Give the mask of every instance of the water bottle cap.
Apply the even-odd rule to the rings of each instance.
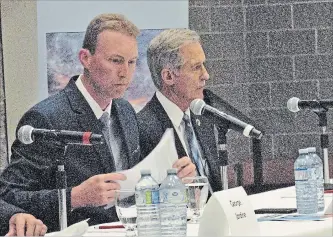
[[[308,153],[308,149],[306,148],[304,149],[299,149],[299,154],[307,154]]]
[[[316,152],[316,147],[309,147],[308,150],[308,152]]]
[[[151,175],[151,170],[147,169],[143,169],[139,172],[141,172],[141,175]]]
[[[168,175],[173,174],[177,174],[177,171],[179,171],[175,168],[171,168],[173,169],[168,169],[167,172]]]

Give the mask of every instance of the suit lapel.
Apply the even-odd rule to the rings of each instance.
[[[94,148],[99,155],[103,164],[103,165],[106,169],[106,173],[112,172],[116,169],[115,168],[114,160],[105,140],[104,144],[100,145],[94,145]],[[99,134],[103,134],[102,131],[102,126],[101,122],[97,120],[97,122],[94,114],[92,115],[95,117],[90,118],[87,115],[83,115],[79,117],[79,122],[82,128],[85,130],[91,129],[91,132],[94,133]],[[91,120],[94,119],[95,119],[95,120]]]
[[[77,76],[72,78],[65,89],[65,92],[68,98],[72,108],[76,112],[77,120],[83,131],[89,131],[96,134],[102,134],[102,124],[96,117],[85,98],[77,88],[74,81],[79,77]],[[115,170],[114,160],[113,159],[106,143],[101,145],[95,145],[93,146],[96,151],[99,155],[102,163],[105,169],[105,173],[111,172]]]
[[[214,136],[213,124],[209,124],[203,116],[197,116],[192,113],[191,114],[191,121],[196,133],[196,136],[203,150],[206,159],[207,158],[211,156],[211,153],[210,148],[207,144],[211,144],[212,139]]]
[[[221,190],[221,183],[219,165],[220,167],[216,145],[215,135],[214,130],[214,124],[207,118],[203,116],[197,116],[191,113],[191,118],[196,134],[197,139],[200,144],[203,151],[203,159],[207,159],[209,171],[209,181],[214,191]]]
[[[153,111],[156,116],[161,123],[162,129],[165,133],[166,128],[173,128],[174,132],[175,142],[176,149],[178,154],[179,159],[180,158],[184,156],[187,156],[186,152],[181,142],[177,132],[176,132],[172,123],[169,117],[161,104],[157,98],[155,94],[150,102],[151,102],[151,108],[153,108]],[[162,136],[164,134],[161,134],[161,138]]]
[[[150,103],[149,107],[152,108],[153,112],[158,119],[161,123],[162,129],[164,131],[168,128],[173,128],[173,125],[171,121],[163,107],[157,98],[155,94],[149,103]]]
[[[124,111],[119,104],[117,99],[114,99],[112,103],[112,110],[115,110],[114,113],[117,117],[117,119],[120,125],[125,144],[127,155],[126,154],[127,161],[127,165],[132,166],[129,164],[131,164],[130,160],[132,152],[135,152],[137,148],[137,142],[133,138],[131,134],[133,129],[130,127],[133,125],[133,121],[130,121],[127,114]]]

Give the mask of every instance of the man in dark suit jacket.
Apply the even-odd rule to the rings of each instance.
[[[42,236],[46,234],[47,228],[42,221],[37,219],[33,216],[29,214],[25,213],[25,211],[4,201],[0,199],[0,237],[5,235],[10,236]]]
[[[199,36],[196,32],[186,29],[171,29],[162,32],[151,41],[147,53],[147,59],[153,81],[158,90],[153,97],[141,111],[137,114],[140,133],[140,145],[143,156],[148,155],[156,146],[167,128],[174,128],[175,136],[175,144],[179,157],[188,156],[190,148],[186,142],[186,137],[184,133],[184,122],[182,121],[184,114],[188,115],[194,128],[196,138],[201,155],[200,163],[204,166],[201,173],[198,168],[199,174],[207,176],[211,187],[211,191],[218,191],[222,189],[220,171],[220,165],[226,165],[226,158],[218,156],[217,145],[215,137],[214,126],[215,121],[211,118],[196,116],[188,110],[192,100],[199,98],[203,100],[203,90],[205,86],[205,82],[210,78],[204,65],[205,59],[205,55],[201,45]],[[221,123],[219,127],[220,137],[225,145],[225,135],[228,130],[228,124]]]
[[[128,102],[120,98],[131,81],[134,71],[138,54],[136,37],[139,33],[138,28],[123,16],[119,14],[103,14],[94,18],[89,25],[86,32],[82,48],[79,53],[79,58],[84,68],[84,73],[71,79],[66,88],[54,96],[50,97],[36,105],[23,115],[18,125],[18,129],[25,125],[30,125],[35,128],[81,131],[88,131],[98,134],[103,134],[103,124],[100,119],[104,113],[108,112],[106,119],[110,119],[112,130],[113,140],[109,139],[105,144],[90,146],[69,145],[64,160],[64,166],[67,173],[67,187],[66,191],[68,219],[68,225],[90,218],[90,224],[96,224],[118,220],[114,207],[107,210],[102,207],[114,200],[115,190],[121,188],[116,180],[125,180],[125,176],[114,171],[118,170],[127,169],[137,164],[140,160],[139,134],[134,110]],[[12,147],[11,163],[4,171],[0,178],[0,194],[3,199],[21,208],[43,220],[51,231],[59,230],[58,207],[58,198],[56,182],[57,159],[63,158],[64,146],[43,140],[36,140],[32,144],[24,145],[17,138]]]

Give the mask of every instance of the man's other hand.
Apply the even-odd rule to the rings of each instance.
[[[46,224],[45,226],[42,221],[29,214],[21,213],[17,213],[12,216],[9,221],[9,232],[5,235],[8,236],[43,236],[46,234],[47,230]]]
[[[181,179],[187,177],[194,177],[196,174],[196,167],[192,162],[190,158],[186,156],[183,157],[179,159],[173,164],[173,168],[177,168],[178,169],[177,176]]]

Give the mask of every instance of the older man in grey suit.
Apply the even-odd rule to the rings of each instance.
[[[209,78],[209,75],[204,64],[206,59],[201,44],[199,35],[194,31],[187,29],[170,29],[164,31],[155,37],[150,43],[147,53],[148,64],[153,81],[157,89],[157,91],[153,97],[141,111],[137,114],[140,133],[140,142],[143,155],[149,154],[159,142],[163,134],[167,128],[173,128],[175,133],[175,143],[179,157],[189,157],[196,165],[198,173],[208,177],[211,189],[211,192],[222,189],[219,166],[224,164],[222,159],[219,159],[214,134],[214,121],[210,118],[197,116],[190,112],[189,108],[190,104],[196,98],[204,99],[203,92],[206,82]],[[219,125],[220,132],[223,138],[228,130],[229,125],[223,123]]]

